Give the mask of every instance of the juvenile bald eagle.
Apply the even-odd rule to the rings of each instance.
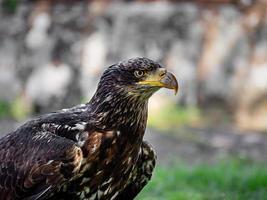
[[[177,92],[178,84],[174,76],[156,62],[145,58],[135,58],[111,66],[103,73],[96,92],[89,103],[42,116],[26,123],[0,140],[0,200],[25,199],[29,200],[52,199],[65,199],[120,200],[133,199],[150,180],[155,164],[156,157],[152,148],[143,139],[146,127],[147,117],[147,106],[149,97],[155,92],[162,87],[173,89]]]

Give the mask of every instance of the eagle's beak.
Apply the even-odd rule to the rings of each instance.
[[[146,79],[139,82],[139,84],[147,85],[151,86],[160,87],[164,87],[169,89],[173,89],[175,92],[176,95],[178,91],[178,83],[175,76],[172,73],[168,72],[167,71],[165,68],[160,68],[153,74],[149,75]]]

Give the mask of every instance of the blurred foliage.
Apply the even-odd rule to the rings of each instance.
[[[216,199],[230,200],[235,199],[235,200],[258,199],[266,199],[267,195],[267,167],[263,164],[250,162],[238,159],[234,160],[231,159],[226,161],[216,163],[212,165],[206,164],[189,165],[181,164],[170,167],[157,166],[151,181],[140,194],[136,200],[218,200]]]
[[[6,118],[11,116],[11,107],[10,103],[4,101],[0,101],[0,118]]]
[[[14,13],[16,11],[18,4],[18,0],[4,0],[2,3],[2,5],[5,11],[9,12],[10,13]]]
[[[31,110],[29,105],[23,98],[19,97],[13,102],[0,101],[0,118],[12,118],[18,120],[22,120],[28,117],[29,117],[30,113]]]
[[[21,120],[25,119],[30,116],[31,111],[31,107],[29,103],[22,97],[21,96],[19,97],[12,103],[11,110],[11,115],[14,119],[19,120]]]
[[[148,121],[148,125],[151,127],[159,129],[163,131],[167,131],[178,127],[182,125],[189,125],[193,126],[200,123],[201,119],[201,112],[199,108],[195,107],[183,107],[172,104],[168,104],[170,105],[167,105],[161,109],[159,111],[157,114],[149,115]]]

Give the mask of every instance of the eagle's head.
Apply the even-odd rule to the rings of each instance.
[[[172,89],[177,93],[178,88],[178,84],[176,79],[174,75],[169,72],[158,63],[152,60],[145,58],[132,58],[134,59],[127,60],[111,66],[104,72],[99,83],[98,88],[98,92],[105,93],[104,97],[109,93],[114,93],[127,96],[128,97],[135,97],[146,100],[155,92],[161,88],[165,88]]]
[[[115,128],[121,126],[121,125],[127,127],[134,123],[138,127],[142,127],[143,132],[146,125],[147,113],[147,105],[149,97],[155,92],[161,88],[166,88],[173,89],[176,93],[178,89],[178,84],[174,75],[169,72],[158,63],[146,58],[134,58],[111,66],[105,70],[100,80],[96,93],[89,103],[92,110],[95,115],[95,117],[102,128],[104,127]]]

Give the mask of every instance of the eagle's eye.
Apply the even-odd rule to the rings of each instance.
[[[140,78],[143,76],[144,76],[145,72],[143,71],[138,70],[134,72],[135,77]]]

